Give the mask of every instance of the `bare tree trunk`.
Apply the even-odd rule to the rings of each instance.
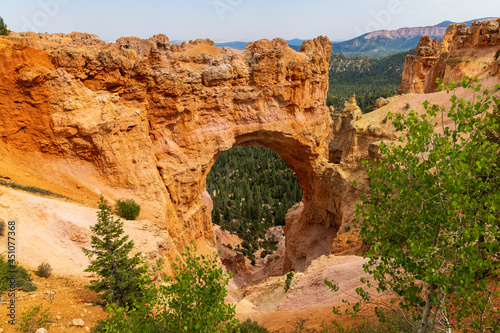
[[[433,306],[431,300],[437,293],[435,284],[431,284],[429,289],[430,289],[429,293],[427,296],[427,300],[425,308],[422,314],[422,319],[418,333],[426,333],[428,328],[429,328],[429,319],[431,312]]]
[[[430,332],[434,332],[433,331],[436,325],[437,319],[441,306],[443,303],[445,296],[445,295],[442,291],[441,293],[439,301],[439,302],[434,311],[434,315],[432,321],[430,325]]]

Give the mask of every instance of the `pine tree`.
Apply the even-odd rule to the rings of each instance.
[[[222,221],[221,220],[220,211],[218,207],[215,207],[212,214],[213,218],[212,219],[214,224],[218,225],[220,226]]]
[[[128,241],[129,235],[123,236],[123,223],[119,219],[115,220],[106,199],[102,195],[99,202],[98,221],[91,229],[95,234],[91,240],[91,249],[82,248],[83,252],[91,259],[91,264],[83,271],[96,273],[98,280],[93,280],[86,288],[95,292],[100,293],[99,297],[107,303],[117,304],[119,306],[132,306],[143,300],[146,295],[146,286],[149,282],[149,276],[146,274],[147,268],[140,258],[139,252],[134,257],[129,257],[129,253],[132,249],[134,245],[133,241]]]
[[[0,35],[8,36],[8,32],[9,32],[7,28],[7,26],[4,22],[2,17],[0,17]]]

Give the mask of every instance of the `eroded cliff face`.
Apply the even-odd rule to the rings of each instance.
[[[465,76],[483,78],[490,76],[500,76],[499,62],[494,60],[494,54],[499,49],[500,43],[499,31],[500,19],[474,23],[468,28],[466,24],[453,24],[448,27],[443,38],[439,43],[435,40],[431,40],[428,36],[422,36],[418,45],[415,50],[416,55],[409,55],[406,59],[402,82],[398,93],[426,93],[435,92],[437,88],[436,78],[440,78],[442,82],[462,80]]]
[[[312,260],[331,251],[333,242],[341,225],[349,222],[353,215],[353,204],[358,192],[350,185],[357,172],[361,172],[359,161],[368,155],[368,144],[380,138],[380,133],[372,129],[365,133],[357,129],[352,114],[331,116],[325,104],[328,85],[328,63],[331,47],[329,39],[324,36],[304,43],[300,52],[292,51],[283,39],[263,40],[249,44],[243,51],[214,47],[210,40],[198,40],[180,45],[171,44],[166,36],[159,35],[146,40],[135,38],[121,38],[116,43],[106,44],[93,35],[74,33],[70,35],[27,33],[0,39],[0,93],[0,136],[2,145],[26,152],[38,151],[51,158],[76,161],[93,166],[110,187],[127,189],[141,204],[142,216],[150,219],[168,233],[167,259],[173,259],[192,239],[200,247],[214,250],[216,244],[209,210],[201,195],[206,187],[206,177],[219,154],[235,145],[252,145],[263,146],[277,151],[294,171],[304,192],[303,203],[287,215],[285,269],[304,270]]]

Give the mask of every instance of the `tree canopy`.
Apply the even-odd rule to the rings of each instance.
[[[8,36],[9,32],[9,29],[8,31],[7,26],[4,22],[3,18],[1,16],[0,19],[0,35],[7,36]]]
[[[412,110],[405,114],[389,115],[396,129],[405,133],[398,141],[382,145],[380,150],[384,158],[365,163],[368,170],[370,190],[357,207],[357,217],[361,227],[360,236],[368,249],[365,255],[369,260],[364,269],[372,276],[378,291],[392,293],[391,308],[410,318],[417,332],[432,332],[436,329],[471,329],[484,331],[486,326],[500,328],[495,320],[493,301],[498,296],[497,287],[500,264],[498,254],[500,247],[499,210],[500,206],[499,129],[500,124],[498,86],[492,90],[484,89],[466,79],[459,86],[474,91],[474,96],[470,101],[457,96],[457,83],[442,85],[451,94],[451,108],[447,110],[425,101],[426,114],[420,115]],[[362,300],[367,301],[372,297],[361,288],[358,293]],[[452,125],[445,125],[443,117],[450,117]],[[433,126],[438,122],[443,125],[438,130]],[[358,310],[361,303],[354,305],[354,310]],[[494,114],[486,112],[495,107]]]
[[[406,55],[411,52],[407,51],[382,58],[373,58],[365,56],[351,57],[341,54],[332,54],[330,58],[329,71],[329,88],[327,98],[327,106],[333,106],[338,112],[343,109],[344,102],[350,98],[354,92],[356,95],[358,104],[365,114],[374,110],[375,101],[381,97],[386,97],[394,96],[397,92],[400,84],[405,62]]]

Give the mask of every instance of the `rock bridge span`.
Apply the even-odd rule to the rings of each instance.
[[[358,163],[352,157],[360,145],[355,128],[351,125],[352,115],[332,115],[325,104],[328,87],[328,66],[331,44],[326,36],[304,42],[300,53],[290,49],[283,39],[263,40],[249,44],[243,51],[215,47],[210,40],[198,40],[180,45],[171,44],[166,36],[158,35],[146,40],[129,37],[108,45],[93,35],[75,33],[69,34],[14,34],[0,41],[2,51],[0,89],[5,94],[0,105],[0,120],[2,144],[24,151],[39,151],[45,156],[75,160],[92,166],[111,188],[127,190],[142,206],[142,217],[151,219],[170,236],[164,252],[172,259],[191,240],[201,247],[215,247],[215,238],[208,209],[200,196],[206,187],[206,177],[218,155],[236,145],[253,145],[266,147],[277,151],[296,174],[304,193],[303,205],[287,216],[285,269],[303,270],[314,259],[331,251],[333,241],[341,225],[352,217],[354,190],[339,161]],[[114,199],[115,192],[103,190],[104,195]]]

